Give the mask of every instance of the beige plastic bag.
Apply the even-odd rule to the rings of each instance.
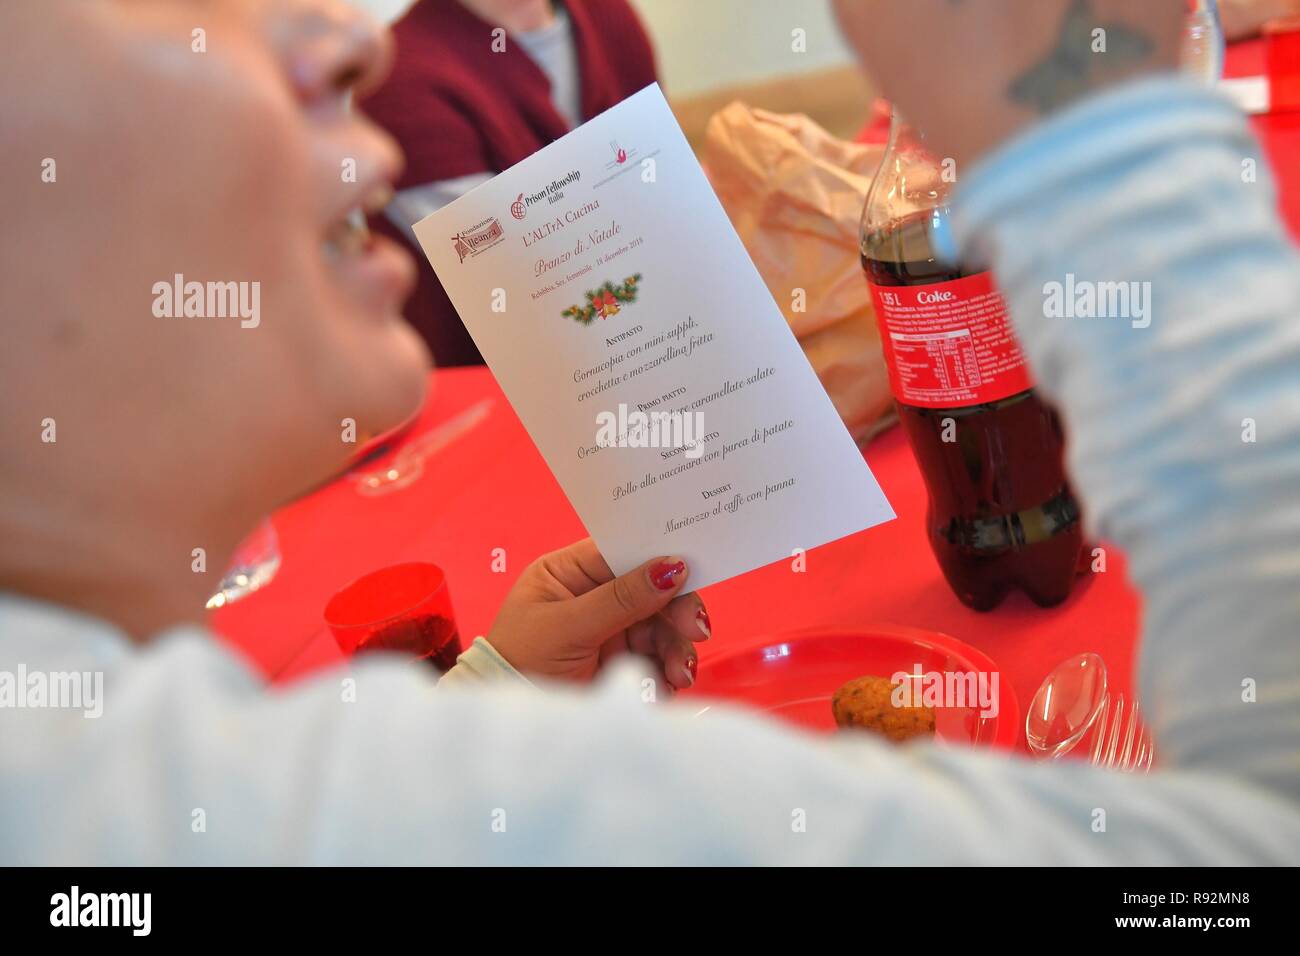
[[[854,439],[863,442],[891,420],[893,407],[870,294],[859,261],[859,223],[866,195],[884,148],[851,143],[833,137],[806,116],[775,114],[734,102],[710,118],[701,160],[729,217]]]

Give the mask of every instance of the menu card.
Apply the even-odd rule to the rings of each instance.
[[[613,570],[620,574],[657,555],[681,556],[691,565],[690,588],[697,589],[891,519],[893,511],[796,341],[710,186],[656,84],[643,90],[414,225],[415,234],[456,309],[509,400]],[[516,506],[526,506],[530,489],[520,486]]]

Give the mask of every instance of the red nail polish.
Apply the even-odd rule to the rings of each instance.
[[[659,590],[670,590],[675,586],[677,577],[685,571],[685,563],[679,560],[674,563],[670,563],[666,561],[658,563],[650,568],[649,574],[652,584]]]
[[[697,676],[698,660],[694,657],[688,657],[685,662],[685,666],[690,676],[692,686]]]
[[[702,607],[697,612],[696,617],[697,625],[705,638],[711,637],[711,623],[706,609]]]

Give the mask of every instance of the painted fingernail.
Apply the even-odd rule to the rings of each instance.
[[[685,565],[683,561],[670,558],[656,564],[649,569],[650,580],[657,589],[664,591],[670,590],[676,586],[678,577],[685,572]]]
[[[711,626],[708,614],[705,608],[701,607],[697,612],[696,617],[696,624],[706,640],[711,636]]]
[[[694,657],[689,657],[685,660],[684,669],[687,678],[686,685],[688,687],[693,686],[695,681],[698,667],[698,660]]]

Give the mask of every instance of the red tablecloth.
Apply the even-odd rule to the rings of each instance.
[[[270,674],[282,680],[340,660],[341,655],[321,622],[321,610],[331,594],[354,577],[383,565],[411,559],[431,560],[446,569],[458,620],[465,639],[485,633],[517,572],[537,555],[584,536],[584,529],[486,368],[436,371],[430,398],[412,437],[488,399],[491,411],[479,426],[440,451],[421,480],[386,497],[362,497],[351,481],[338,481],[275,515],[284,561],[270,587],[216,613],[216,627]],[[813,625],[907,624],[944,631],[975,645],[999,663],[1024,703],[1048,669],[1063,658],[1087,649],[1102,653],[1123,688],[1127,684],[1138,606],[1115,554],[1106,574],[1082,579],[1076,592],[1062,607],[1043,611],[1017,595],[992,614],[977,614],[960,605],[941,578],[923,531],[925,496],[917,468],[900,431],[895,428],[871,444],[865,455],[899,516],[898,520],[811,551],[803,574],[781,562],[705,590],[716,637],[701,648],[703,658],[733,643]],[[497,547],[507,554],[507,573],[493,573],[491,556]]]
[[[522,567],[538,555],[586,535],[584,529],[487,369],[436,371],[427,403],[406,442],[485,401],[491,406],[482,422],[434,456],[419,481],[388,496],[364,497],[344,478],[275,514],[284,564],[271,586],[216,613],[213,626],[275,680],[286,680],[340,661],[340,653],[321,621],[322,608],[333,592],[357,576],[387,564],[416,559],[430,560],[445,568],[463,638],[486,633],[504,595]],[[895,428],[872,443],[865,455],[899,517],[895,522],[810,551],[805,574],[781,562],[706,590],[715,636],[701,651],[704,660],[719,649],[797,628],[895,623],[945,631],[981,649],[999,664],[1025,707],[1044,675],[1060,660],[1085,650],[1101,653],[1119,690],[1129,690],[1138,625],[1138,600],[1125,578],[1122,558],[1111,549],[1106,573],[1086,576],[1063,606],[1043,611],[1016,595],[994,612],[980,615],[961,606],[944,584],[923,533],[925,497],[919,474],[901,433]],[[1295,231],[1300,232],[1300,113],[1257,119],[1266,150],[1281,174],[1284,212]],[[1259,44],[1244,44],[1230,51],[1229,71],[1233,76],[1263,71]],[[493,572],[494,549],[505,550],[506,572]]]

